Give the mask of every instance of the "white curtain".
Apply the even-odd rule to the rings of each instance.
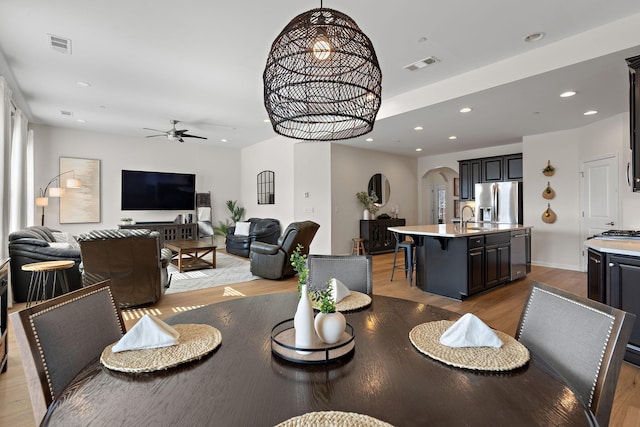
[[[9,199],[10,199],[9,222],[9,231],[14,231],[26,227],[27,223],[27,164],[28,130],[28,120],[20,110],[16,110],[12,135],[11,145]]]
[[[11,92],[6,83],[4,78],[0,75],[0,141],[2,144],[2,150],[0,150],[0,199],[2,202],[0,212],[0,243],[0,258],[4,258],[8,257],[8,250],[7,246],[9,230],[9,201],[8,192],[10,169],[11,114],[12,110],[11,101]]]

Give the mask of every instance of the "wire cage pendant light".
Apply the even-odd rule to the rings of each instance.
[[[286,26],[273,43],[263,75],[264,89],[264,103],[274,130],[277,134],[301,140],[318,141],[344,140],[371,132],[381,102],[381,86],[382,74],[374,48],[370,40],[350,17],[336,10],[324,8],[322,7],[310,10],[297,16]]]

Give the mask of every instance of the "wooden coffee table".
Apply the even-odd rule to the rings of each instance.
[[[172,260],[172,264],[176,265],[180,273],[190,270],[209,268],[216,268],[216,250],[217,246],[213,244],[213,238],[202,238],[204,239],[182,240],[177,240],[165,241],[164,247],[169,249],[176,254]],[[210,253],[212,254],[211,261],[203,258]]]

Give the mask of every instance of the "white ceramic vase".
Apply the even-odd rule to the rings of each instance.
[[[368,209],[364,209],[363,214],[363,219],[365,220],[369,220],[370,218],[370,213]]]
[[[307,284],[303,284],[301,287],[301,293],[296,312],[294,316],[295,342],[295,346],[299,348],[311,348],[315,341],[314,318],[314,313],[310,297],[309,297]],[[303,351],[297,351],[299,353],[304,354],[308,354],[311,352]]]
[[[321,341],[327,344],[333,344],[338,342],[345,330],[346,324],[346,317],[340,312],[335,312],[333,313],[318,313],[315,318],[314,324],[316,332]]]

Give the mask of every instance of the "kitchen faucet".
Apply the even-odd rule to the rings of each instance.
[[[461,211],[461,220],[463,228],[466,228],[468,223],[471,219],[475,217],[475,213],[473,207],[469,205],[464,205]],[[464,214],[465,208],[467,208],[471,209],[471,215],[465,222],[464,218]]]

